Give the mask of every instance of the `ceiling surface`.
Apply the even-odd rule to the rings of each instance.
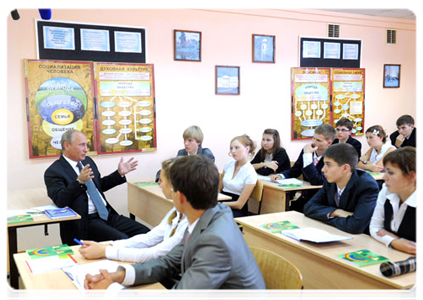
[[[366,15],[371,16],[386,17],[399,18],[401,19],[416,20],[416,16],[413,12],[413,11],[406,9],[319,9],[322,10],[336,12],[337,12]]]

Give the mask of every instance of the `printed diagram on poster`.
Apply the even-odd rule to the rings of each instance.
[[[330,92],[330,68],[291,68],[292,98],[292,133],[291,137],[293,140],[300,139],[310,138],[314,136],[314,131],[316,127],[324,123],[331,124],[330,105],[330,100],[329,96]]]
[[[333,121],[335,125],[342,118],[350,119],[353,123],[352,134],[359,135],[363,135],[364,123],[364,103],[365,69],[332,69],[332,91],[333,113]]]
[[[99,154],[106,153],[134,151],[156,151],[155,126],[154,80],[154,74],[153,65],[143,64],[111,63],[95,63],[95,74],[97,91]]]
[[[70,61],[24,60],[28,127],[29,153],[30,158],[52,157],[60,155],[62,148],[60,143],[63,133],[71,128],[81,131],[87,137],[89,155],[139,151],[156,151],[155,116],[154,66],[147,64],[113,63],[101,63]]]
[[[88,146],[90,152],[95,151],[95,136],[93,128],[94,119],[93,98],[93,87],[92,62],[53,61],[33,60],[24,60],[27,109],[27,115],[29,139],[29,150],[30,158],[47,157],[60,155],[61,151],[60,139],[63,133],[72,128],[83,132],[89,141]]]

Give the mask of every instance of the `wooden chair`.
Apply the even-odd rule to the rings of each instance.
[[[283,257],[275,253],[268,250],[262,248],[250,247],[263,276],[266,285],[266,289],[303,289],[303,280],[302,275],[298,268],[293,264],[287,260]]]
[[[257,180],[257,182],[249,198],[259,202],[259,205],[257,214],[260,214],[261,207],[263,194],[263,183],[261,180]]]

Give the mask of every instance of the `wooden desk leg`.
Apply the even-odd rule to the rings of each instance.
[[[10,273],[10,284],[12,288],[17,289],[18,289],[19,282],[18,277],[19,276],[16,264],[14,259],[13,254],[17,253],[17,228],[15,227],[9,227],[8,230],[9,251]]]

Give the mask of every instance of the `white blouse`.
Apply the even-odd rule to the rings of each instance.
[[[140,234],[125,240],[118,240],[113,242],[113,246],[106,246],[106,257],[110,259],[140,263],[144,263],[156,258],[164,255],[171,251],[182,239],[188,225],[188,221],[185,215],[182,215],[173,207],[166,215],[159,224],[146,234]],[[169,225],[169,219],[176,210],[176,215]],[[176,228],[174,234],[170,237],[171,233]]]
[[[386,141],[386,143],[382,145],[381,150],[382,151],[378,154],[374,147],[373,149],[372,147],[372,151],[370,155],[369,161],[375,163],[379,162],[390,148],[396,148],[388,141]]]
[[[248,162],[240,168],[234,179],[232,178],[234,173],[236,160],[230,160],[224,167],[224,171],[225,173],[223,179],[223,191],[238,195],[242,193],[243,189],[246,184],[256,184],[257,180],[257,174],[253,166]]]
[[[388,198],[393,208],[393,217],[390,224],[391,230],[395,233],[397,232],[402,222],[403,218],[408,206],[416,207],[416,192],[410,195],[410,196],[400,207],[400,202],[401,200],[398,194],[390,193],[385,184],[384,183],[382,188],[378,195],[377,203],[372,216],[369,229],[371,236],[388,247],[394,238],[390,236],[386,235],[382,237],[376,235],[377,231],[384,228],[385,213],[384,206]]]

